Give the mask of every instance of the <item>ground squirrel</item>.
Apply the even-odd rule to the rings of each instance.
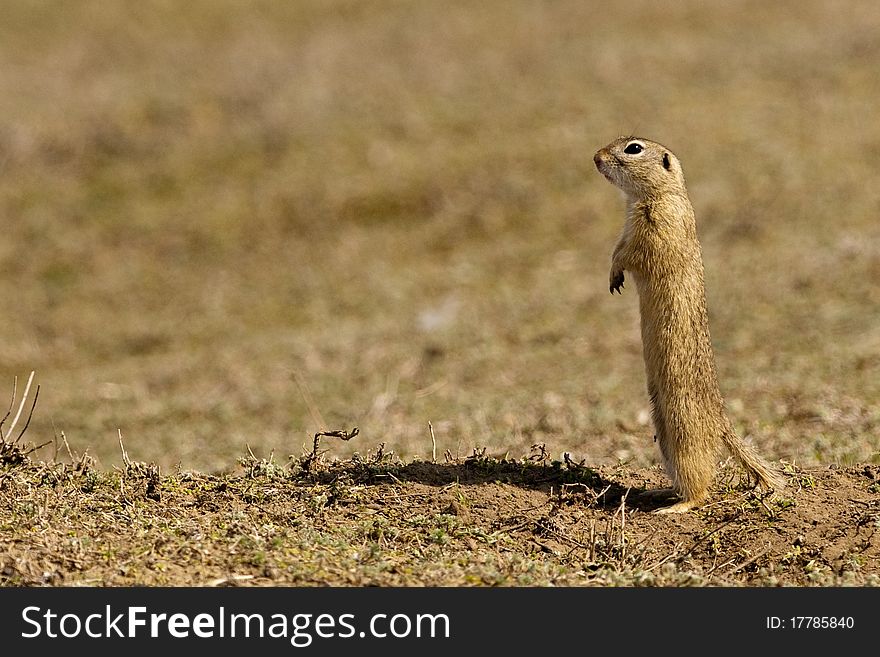
[[[624,287],[624,271],[628,271],[636,282],[639,298],[644,359],[656,437],[674,489],[654,492],[675,493],[681,501],[657,510],[663,513],[685,512],[703,503],[713,479],[721,446],[726,447],[756,483],[768,489],[781,489],[783,478],[748,445],[737,436],[725,412],[717,380],[714,355],[709,335],[701,248],[697,236],[695,217],[679,162],[671,151],[658,143],[636,137],[621,137],[598,151],[593,159],[600,173],[625,193],[627,205],[624,228],[613,252],[609,285],[612,294]]]

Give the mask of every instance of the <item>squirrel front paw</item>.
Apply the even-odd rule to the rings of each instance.
[[[616,271],[612,270],[610,274],[610,291],[612,295],[616,291],[621,295],[620,289],[624,287],[624,274],[622,270]]]

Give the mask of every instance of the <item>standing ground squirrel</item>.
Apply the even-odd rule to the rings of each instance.
[[[667,472],[673,483],[673,489],[651,493],[677,494],[681,501],[657,510],[662,513],[685,512],[703,503],[715,473],[718,456],[722,445],[729,450],[755,482],[765,488],[779,490],[784,479],[747,444],[738,437],[726,415],[717,380],[714,355],[709,335],[701,248],[697,236],[695,217],[679,161],[667,148],[650,140],[622,136],[597,152],[593,159],[599,171],[627,196],[626,218],[622,234],[613,252],[610,279],[611,294],[623,287],[625,270],[631,273],[639,294],[643,349],[653,421]]]

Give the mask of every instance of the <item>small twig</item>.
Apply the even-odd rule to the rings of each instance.
[[[24,426],[21,430],[16,438],[13,442],[16,444],[20,441],[29,426],[31,420],[39,397],[40,385],[38,384],[35,391],[35,395],[26,421]],[[24,402],[24,398],[22,401]],[[10,430],[14,424],[10,428]]]
[[[18,405],[18,409],[5,433],[2,430],[2,426],[11,415],[17,400],[17,376],[13,381],[13,390],[9,407],[6,413],[0,421],[0,463],[9,464],[15,464],[23,462],[29,455],[51,443],[51,440],[39,445],[29,443],[23,446],[19,445],[31,422],[40,392],[40,386],[38,385],[24,426],[13,440],[6,440],[12,436],[25,408],[33,381],[36,372],[31,371],[26,387]]]
[[[673,558],[679,555],[678,548],[680,545],[678,543],[674,549],[664,557],[649,567],[645,568],[645,572],[649,572],[662,565]]]
[[[736,567],[727,573],[727,576],[730,576],[749,566],[760,558],[766,555],[771,550],[771,546],[770,545],[764,550],[755,555],[746,561],[740,564]]]
[[[317,462],[319,456],[318,449],[319,451],[320,440],[322,436],[337,437],[344,441],[349,441],[359,434],[359,429],[355,427],[350,431],[342,430],[324,431],[320,431],[314,434],[312,453],[304,459],[303,466],[306,470],[311,470],[312,466]]]
[[[70,446],[66,438],[64,431],[62,430],[60,434],[62,442],[72,462],[75,460]]]
[[[625,528],[626,516],[625,503],[628,495],[631,489],[629,487],[621,499],[619,510],[621,515],[620,530],[621,561],[625,559],[626,552],[625,537]]]
[[[713,573],[720,568],[723,568],[735,562],[736,558],[734,557],[720,564],[713,565],[713,567],[706,572],[706,577],[710,576]]]
[[[529,456],[528,459],[534,461],[538,462],[539,461],[543,463],[547,461],[551,457],[547,450],[545,443],[540,443],[538,444],[533,444],[530,449],[534,452],[537,451],[537,453]]]
[[[695,550],[697,546],[716,533],[739,518],[739,514],[727,520],[711,531],[695,541],[692,545],[682,556],[683,558],[691,554]]]
[[[356,427],[350,431],[342,430],[320,431],[315,434],[316,441],[320,436],[337,437],[344,441],[350,440],[359,434],[359,429]]]
[[[611,484],[610,484],[604,488],[595,498],[594,503],[598,503],[599,499],[600,498],[604,496],[610,489],[611,488]]]
[[[123,463],[128,469],[132,464],[124,447],[122,434],[121,429],[117,429],[118,433],[118,438],[122,456]]]
[[[775,515],[772,509],[766,504],[765,499],[766,495],[758,496],[758,500],[767,513],[771,518]]]
[[[590,539],[589,558],[590,562],[595,562],[596,550],[596,534],[595,530],[596,524],[596,520],[594,517],[591,521],[590,530]]]
[[[209,581],[204,584],[205,587],[217,587],[221,586],[232,585],[238,582],[248,581],[254,579],[255,575],[234,575],[236,574],[225,577],[217,578]]]
[[[432,463],[436,463],[436,441],[434,432],[433,427],[431,421],[428,421],[428,426],[430,434],[432,445]]]
[[[467,464],[472,462],[481,460],[486,458],[487,447],[478,448],[474,446],[472,455],[466,457],[465,462]]]
[[[20,417],[26,402],[35,373],[34,371],[31,371],[29,378],[20,402],[18,410],[7,431],[7,435],[11,435]]]
[[[29,449],[27,451],[21,452],[21,456],[27,456],[53,442],[50,440],[38,445],[34,445]]]
[[[375,477],[380,478],[388,477],[398,484],[402,486],[404,482],[390,472],[385,472],[387,473],[376,474]]]
[[[512,533],[520,530],[528,526],[535,524],[536,521],[533,519],[528,519],[510,527],[497,529],[490,534],[490,536],[495,537],[503,533]]]

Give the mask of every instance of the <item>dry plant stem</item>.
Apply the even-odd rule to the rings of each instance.
[[[546,443],[531,444],[531,449],[533,452],[537,451],[537,453],[529,456],[529,460],[543,463],[550,459],[550,454],[546,448]],[[570,463],[568,467],[573,467]],[[574,467],[578,467],[576,464]]]
[[[645,569],[646,572],[650,572],[672,559],[678,555],[678,547],[680,547],[679,543],[674,550],[673,550],[664,557],[652,565]]]
[[[35,371],[31,370],[30,374],[17,411],[12,421],[5,434],[0,429],[0,440],[5,440],[5,436],[11,436],[24,409],[35,374]],[[0,423],[1,428],[11,413],[13,407],[14,407],[17,394],[17,377],[14,377],[13,390],[9,408]],[[39,392],[39,386],[38,386],[36,395],[31,408],[27,423],[30,422]],[[24,431],[24,429],[14,442],[17,443]]]
[[[734,574],[747,567],[759,559],[767,554],[771,550],[771,546],[768,543],[768,547],[734,568],[725,575],[730,576]]]
[[[248,581],[254,579],[254,575],[231,575],[227,577],[216,578],[205,583],[204,586],[208,587],[231,586],[241,582]]]
[[[123,463],[128,469],[131,465],[131,462],[124,447],[122,434],[120,429],[118,429],[118,439],[121,452],[122,456]]]
[[[61,439],[64,446],[71,461],[72,462],[75,460],[73,455],[72,450],[66,438],[64,431],[62,430],[60,433]]]
[[[52,442],[51,440],[38,445],[31,445],[24,449],[17,447],[30,425],[39,396],[40,386],[37,386],[26,421],[24,425],[13,441],[7,441],[7,437],[12,435],[22,414],[28,399],[35,372],[31,371],[26,387],[22,396],[16,413],[5,435],[0,428],[0,461],[4,463],[20,463],[29,455]],[[15,406],[17,395],[17,377],[14,377],[12,395],[9,408],[0,422],[0,427],[5,423]]]
[[[322,436],[337,437],[344,441],[348,441],[350,440],[359,434],[359,429],[356,427],[350,431],[342,430],[320,431],[315,434],[316,445],[318,440]]]
[[[596,518],[592,518],[590,526],[590,539],[589,543],[590,547],[589,554],[589,558],[590,562],[595,562],[596,550]]]
[[[337,437],[344,441],[349,441],[359,434],[359,429],[355,427],[350,431],[343,430],[321,431],[314,434],[312,454],[305,458],[303,465],[309,471],[317,461],[319,457],[318,448],[319,450],[320,440],[322,436]]]
[[[40,385],[38,384],[35,392],[33,401],[27,418],[25,424],[14,441],[16,445],[21,439],[29,426],[39,397]],[[15,424],[14,421],[10,428],[10,433]],[[48,441],[42,445],[44,445],[52,441]],[[22,404],[25,400],[23,397]]]
[[[620,513],[620,537],[621,559],[624,559],[626,554],[625,530],[626,520],[626,514],[625,503],[631,489],[627,488],[627,492],[623,495],[618,512]]]
[[[20,417],[26,402],[29,392],[35,373],[34,371],[31,371],[23,394],[17,412],[9,426],[7,433],[7,435],[11,435]]]

